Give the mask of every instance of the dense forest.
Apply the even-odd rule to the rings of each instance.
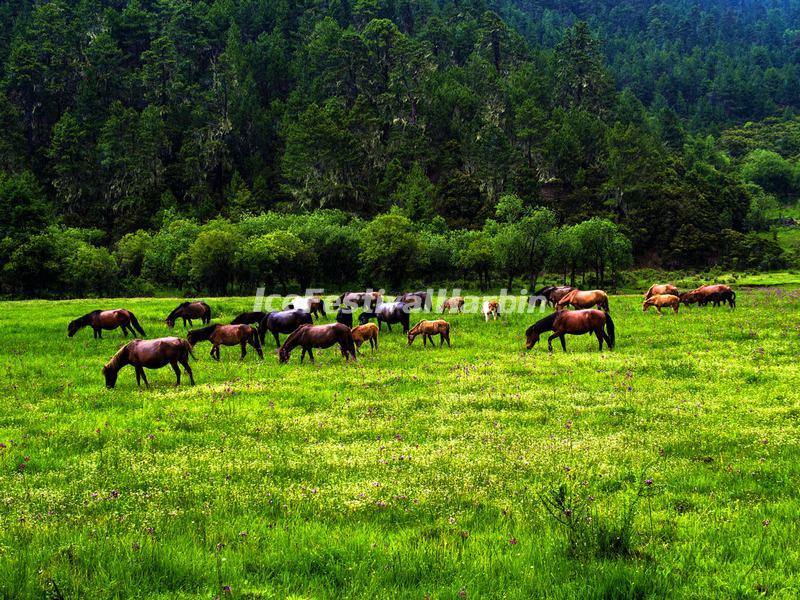
[[[796,201],[800,185],[800,0],[678,0],[669,2],[592,0],[302,0],[69,0],[6,0],[0,7],[0,283],[4,294],[57,296],[108,293],[149,293],[159,289],[233,291],[260,283],[281,286],[373,284],[399,286],[408,281],[457,281],[467,285],[536,281],[543,271],[605,283],[631,264],[673,268],[728,267],[766,269],[798,265],[798,251],[781,247],[768,232],[779,209]]]

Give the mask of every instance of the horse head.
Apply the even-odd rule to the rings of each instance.
[[[116,383],[118,375],[118,371],[112,368],[109,363],[103,367],[102,372],[105,378],[106,382],[106,387],[109,389],[113,389]]]
[[[68,337],[73,337],[77,332],[80,328],[80,319],[75,319],[69,323],[68,328]]]
[[[279,350],[278,353],[279,357],[279,361],[282,365],[288,362],[290,357],[290,353],[286,348],[282,346]]]
[[[536,330],[535,326],[530,326],[526,332],[526,349],[531,350],[540,339],[540,331]]]

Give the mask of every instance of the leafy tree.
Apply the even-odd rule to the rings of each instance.
[[[360,258],[363,274],[370,282],[385,281],[394,289],[399,289],[408,276],[414,271],[418,258],[419,240],[413,229],[411,221],[397,211],[380,215],[367,224],[363,232]]]

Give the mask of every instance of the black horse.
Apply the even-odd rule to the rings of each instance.
[[[353,313],[351,309],[345,307],[341,307],[338,311],[336,317],[336,322],[341,323],[351,328],[353,327]]]
[[[391,303],[382,303],[373,312],[363,312],[359,318],[359,323],[363,325],[373,319],[377,319],[377,323],[380,331],[383,322],[385,322],[391,333],[391,325],[399,323],[402,324],[404,333],[408,333],[410,326],[409,322],[410,318],[409,316],[410,306],[402,302],[393,302]]]
[[[236,318],[231,321],[231,324],[248,324],[246,325],[260,324],[263,319],[267,316],[267,313],[259,311],[255,311],[253,312],[247,312],[239,314]]]
[[[306,311],[298,309],[287,310],[272,312],[267,314],[260,323],[259,332],[260,341],[263,346],[265,336],[267,331],[271,332],[274,337],[276,343],[276,347],[280,348],[280,343],[279,334],[292,334],[300,325],[307,324],[314,324],[310,313]]]

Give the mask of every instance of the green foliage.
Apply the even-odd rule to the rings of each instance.
[[[759,149],[751,152],[745,157],[740,167],[742,176],[745,180],[759,185],[765,192],[772,194],[785,201],[795,197],[800,191],[800,166],[785,159],[777,153],[769,150]]]
[[[397,211],[374,218],[363,230],[362,243],[362,250],[359,257],[364,275],[367,279],[374,278],[389,282],[393,289],[398,289],[409,273],[413,272],[417,264],[419,247],[419,242],[413,230],[411,221]]]

